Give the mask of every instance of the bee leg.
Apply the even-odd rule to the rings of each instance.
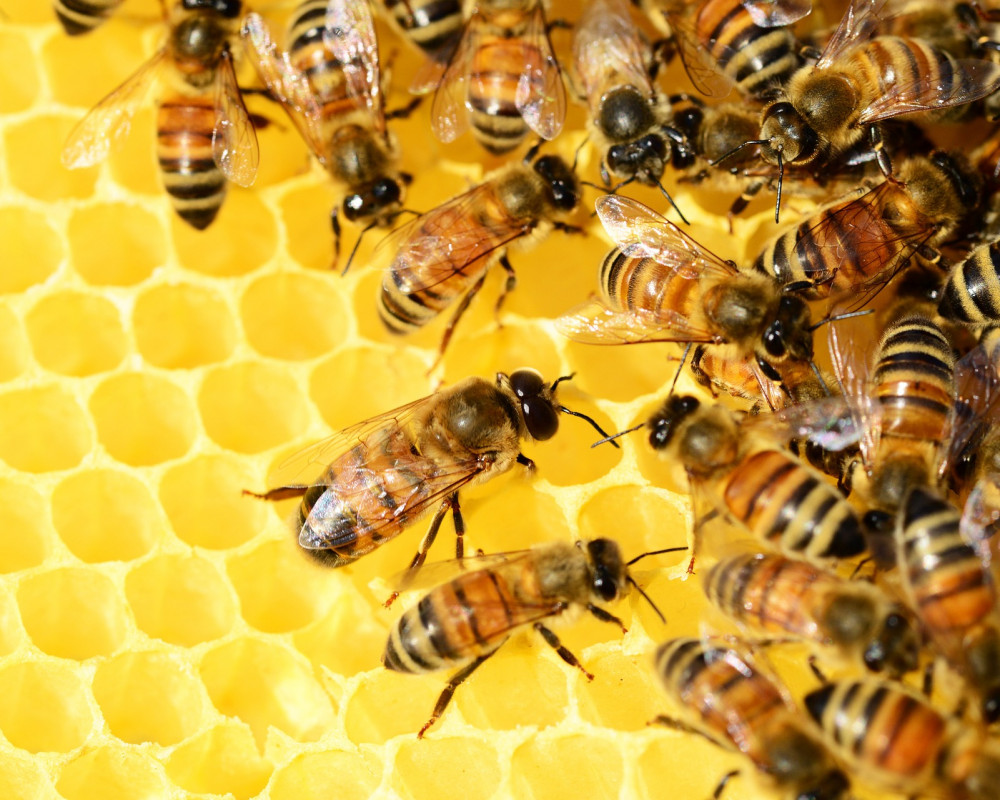
[[[498,328],[503,326],[500,319],[500,312],[503,304],[507,296],[516,286],[517,281],[515,272],[505,252],[498,259],[499,264],[507,273],[507,278],[504,286],[496,302],[494,311],[494,315]]]
[[[727,213],[727,218],[729,229],[729,233],[733,234],[733,218],[742,213],[747,207],[752,199],[758,194],[765,184],[765,181],[759,179],[753,181],[746,187],[738,198],[731,205]]]
[[[536,467],[535,463],[529,458],[520,453],[518,453],[516,460],[518,464],[526,467],[529,471],[533,471]]]
[[[334,268],[338,262],[340,253],[341,229],[339,218],[339,207],[335,206],[331,212],[330,218],[332,231],[334,238],[334,248],[332,268]]]
[[[385,120],[402,119],[406,119],[418,108],[423,101],[424,96],[416,96],[406,105],[400,108],[385,113]]]
[[[463,682],[485,661],[497,651],[494,650],[479,658],[457,672],[451,679],[439,696],[430,718],[417,733],[417,738],[423,738],[425,733],[441,716],[445,710],[458,686]]]
[[[872,125],[869,130],[870,140],[879,168],[887,180],[896,181],[892,173],[892,166],[890,157],[884,146],[884,141],[881,128],[877,125]]]
[[[441,341],[437,358],[429,371],[433,370],[441,360],[453,334],[454,329],[463,314],[464,314],[472,300],[481,289],[485,280],[486,274],[485,272],[467,292],[460,302],[446,328]]]
[[[461,560],[464,556],[464,542],[465,528],[464,519],[461,513],[458,496],[457,492],[452,494],[448,501],[451,508],[456,538],[456,559]]]
[[[740,770],[734,770],[725,774],[720,781],[713,792],[712,796],[713,800],[719,800],[730,780],[740,774]]]
[[[398,589],[394,590],[383,604],[385,608],[389,608],[398,597],[401,592],[406,590],[425,561],[429,549],[436,537],[446,513],[452,506],[452,498],[448,497],[440,504],[423,539],[420,544],[418,550],[400,581]]]
[[[676,54],[676,50],[672,37],[665,37],[652,43],[651,52],[652,57],[648,69],[648,73],[651,79],[655,80],[661,67],[670,64]]]
[[[304,495],[310,487],[303,485],[292,485],[274,488],[264,493],[258,493],[245,489],[241,491],[243,495],[262,500],[275,501],[300,497]]]
[[[557,221],[553,223],[553,229],[569,234],[587,235],[586,229],[582,227]]]
[[[646,724],[650,726],[656,725],[692,735],[700,736],[714,745],[727,749],[726,746],[722,744],[710,735],[699,729],[679,719],[665,715],[658,715]]]
[[[533,627],[566,663],[581,670],[590,682],[594,679],[594,675],[585,669],[574,654],[563,645],[556,634],[540,622],[536,622]]]
[[[933,692],[934,680],[934,670],[936,662],[936,658],[927,664],[924,671],[922,685],[922,693],[928,698],[930,698]]]
[[[829,683],[829,680],[821,670],[817,664],[815,655],[810,655],[807,660],[807,664],[810,670],[822,686]]]
[[[600,621],[612,623],[618,625],[621,629],[623,633],[627,633],[628,629],[624,624],[617,616],[613,615],[601,608],[592,604],[588,603],[587,610]]]

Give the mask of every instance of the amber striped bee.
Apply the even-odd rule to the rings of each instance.
[[[546,141],[555,138],[562,129],[566,111],[566,98],[560,68],[549,41],[543,0],[479,0],[473,3],[458,44],[448,61],[437,74],[431,73],[410,90],[418,92],[434,90],[431,112],[433,132],[441,142],[450,143],[471,128],[476,140],[489,152],[500,155],[517,147],[531,130]]]
[[[57,17],[68,35],[75,36],[88,33],[100,26],[111,17],[124,0],[53,0],[53,6]]]
[[[340,207],[334,207],[330,217],[334,236],[334,264],[339,258],[341,230],[339,214],[367,230],[375,226],[390,227],[402,210],[404,188],[410,178],[398,169],[398,152],[387,129],[377,37],[369,5],[363,0],[303,0],[296,8],[288,25],[288,52],[279,51],[264,20],[258,14],[247,15],[241,32],[255,66],[270,90],[281,103],[317,160],[347,193]]]
[[[980,327],[1000,325],[1000,241],[994,241],[975,248],[968,257],[952,268],[942,290],[937,313],[947,320],[974,327]]]
[[[623,622],[602,607],[626,595],[630,584],[649,599],[628,573],[628,567],[651,552],[625,562],[615,541],[601,537],[587,542],[543,544],[528,550],[464,560],[466,564],[490,565],[463,573],[431,590],[401,616],[391,632],[383,658],[385,667],[396,672],[419,673],[459,667],[438,699],[431,716],[417,734],[420,738],[441,717],[456,689],[516,631],[531,625],[569,666],[580,669],[589,681],[593,677],[544,622],[581,613],[584,608],[599,620],[616,624],[626,633]],[[684,547],[661,549],[654,554],[682,551]]]
[[[509,165],[488,176],[482,183],[401,227],[386,240],[397,248],[394,258],[384,275],[377,300],[379,317],[391,333],[409,334],[435,319],[444,310],[460,299],[443,337],[440,353],[444,352],[459,319],[482,286],[490,266],[497,261],[510,275],[504,294],[513,286],[513,270],[506,256],[506,248],[514,243],[534,241],[555,228],[572,230],[559,219],[577,208],[581,194],[573,171],[559,156],[545,155],[533,160],[537,150],[533,148],[522,163]]]
[[[955,717],[946,717],[924,699],[900,684],[868,679],[836,681],[807,694],[804,702],[809,713],[819,724],[829,747],[851,770],[858,780],[875,788],[908,796],[940,797],[949,800],[993,800],[1000,782],[1000,741],[986,738],[980,730],[963,724]]]
[[[727,557],[713,565],[704,577],[703,590],[712,604],[740,624],[761,633],[779,636],[790,635],[836,649],[847,659],[863,665],[869,670],[896,676],[917,669],[920,638],[910,614],[874,585],[863,581],[849,581],[808,562],[775,554],[742,553]]]
[[[241,0],[180,0],[169,15],[167,42],[132,76],[96,105],[72,131],[62,151],[62,163],[72,169],[99,164],[130,129],[131,121],[156,77],[169,79],[158,100],[157,125],[157,155],[163,181],[175,211],[186,222],[201,231],[211,224],[221,207],[229,180],[243,187],[254,183],[259,155],[254,127],[242,98],[235,75],[231,44],[242,8]]]
[[[970,689],[980,700],[983,719],[989,724],[1000,720],[1000,609],[997,592],[988,569],[973,543],[963,534],[961,513],[934,492],[916,486],[905,498],[897,524],[897,556],[908,601],[918,614],[924,628],[937,648],[963,676]]]
[[[426,55],[435,62],[446,61],[457,44],[464,24],[461,0],[380,0],[380,5],[406,38]]]
[[[458,557],[462,557],[464,527],[457,495],[464,486],[482,483],[513,468],[516,463],[532,469],[533,463],[519,451],[521,439],[547,440],[557,433],[560,412],[583,418],[603,434],[595,421],[558,403],[555,396],[558,385],[570,375],[547,385],[534,369],[519,369],[510,374],[498,373],[494,382],[476,377],[358,423],[294,455],[278,467],[277,487],[255,497],[272,500],[302,497],[294,524],[300,546],[322,563],[334,567],[346,566],[397,536],[436,507],[434,518],[409,568],[416,570],[423,562],[446,513],[451,509],[456,532]]]
[[[680,721],[662,716],[658,721],[671,726],[700,733],[725,749],[736,750],[747,756],[771,788],[804,800],[835,800],[848,796],[849,781],[776,680],[757,665],[745,645],[738,643],[705,641],[693,638],[679,638],[666,641],[655,653],[655,670],[670,698],[686,714]],[[729,773],[723,778],[712,797],[719,798],[726,783],[735,773]]]

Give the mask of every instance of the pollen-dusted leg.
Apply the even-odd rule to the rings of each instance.
[[[594,675],[585,669],[574,654],[565,647],[556,634],[540,622],[536,622],[533,627],[543,638],[558,654],[566,663],[581,670],[590,682],[594,679]]]
[[[437,700],[431,716],[418,732],[417,737],[422,738],[427,730],[440,718],[451,700],[457,687],[462,683],[483,663],[497,651],[495,649],[485,655],[481,656],[457,672],[449,681]]]

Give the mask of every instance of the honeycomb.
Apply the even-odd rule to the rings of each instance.
[[[207,232],[193,232],[173,215],[156,173],[152,107],[139,111],[124,147],[99,168],[68,172],[58,162],[62,142],[80,115],[153,53],[162,32],[156,1],[135,0],[89,37],[67,38],[44,0],[3,0],[0,45],[0,530],[0,796],[9,800],[102,800],[435,798],[703,798],[740,759],[698,738],[647,725],[666,705],[649,667],[653,644],[669,636],[699,634],[705,603],[676,556],[636,575],[667,616],[666,627],[635,597],[613,609],[628,623],[629,633],[585,619],[560,634],[597,678],[590,684],[537,638],[517,636],[463,686],[437,727],[422,741],[415,738],[446,678],[387,673],[378,661],[399,608],[383,609],[389,578],[407,564],[420,534],[415,531],[346,569],[327,571],[302,556],[285,523],[293,503],[267,504],[240,495],[243,488],[263,489],[274,466],[293,451],[339,428],[468,376],[532,365],[548,377],[576,373],[560,390],[563,401],[612,431],[636,423],[664,391],[677,366],[669,347],[601,349],[557,337],[550,320],[588,297],[607,242],[592,221],[586,236],[553,235],[529,253],[513,255],[520,280],[498,328],[488,298],[473,304],[438,372],[429,374],[443,327],[439,324],[406,341],[392,338],[376,319],[374,297],[385,256],[367,236],[347,277],[332,272],[328,212],[337,196],[280,111],[257,97],[251,108],[274,122],[260,133],[261,169],[252,191],[231,187],[221,214]],[[594,431],[566,417],[557,437],[525,448],[540,467],[535,477],[511,473],[464,494],[469,546],[493,553],[547,540],[613,535],[628,554],[686,543],[690,505],[664,466],[635,443],[589,450]],[[393,126],[403,149],[403,167],[416,175],[408,205],[426,210],[498,167],[466,137],[447,152],[431,137],[428,104]],[[725,238],[717,218],[729,200],[687,192],[679,200],[693,220],[693,234],[728,257],[768,214],[766,199]],[[557,147],[569,158],[583,139],[583,110],[575,107]],[[411,74],[417,56],[387,35],[397,75]],[[731,800],[756,796],[751,782],[737,780],[726,791]],[[501,275],[488,278],[483,297],[497,296]],[[449,553],[447,531],[431,557]]]

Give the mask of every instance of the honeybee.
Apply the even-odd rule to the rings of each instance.
[[[421,673],[459,667],[439,697],[431,716],[417,734],[420,738],[441,717],[456,689],[517,630],[532,626],[568,665],[580,669],[589,681],[594,678],[544,622],[579,614],[584,608],[599,620],[616,624],[626,633],[623,622],[602,607],[626,595],[631,584],[649,601],[648,597],[629,574],[628,567],[651,552],[625,563],[616,541],[600,538],[585,542],[543,544],[527,550],[465,561],[491,565],[463,573],[431,590],[401,616],[391,632],[382,661],[389,670],[407,673]],[[656,554],[685,550],[680,547],[661,550]]]
[[[705,576],[702,588],[712,604],[742,625],[767,634],[790,635],[837,649],[848,659],[864,665],[868,670],[896,676],[917,669],[920,638],[911,618],[903,606],[891,600],[873,584],[861,581],[848,581],[807,562],[774,554],[744,553],[725,558],[712,566]]]
[[[247,15],[241,32],[259,74],[292,120],[315,157],[335,181],[347,189],[342,204],[330,213],[334,238],[334,264],[339,258],[341,230],[339,215],[368,229],[390,226],[402,211],[404,188],[410,178],[398,170],[396,147],[387,129],[376,32],[368,3],[351,0],[303,0],[295,9],[288,28],[289,51],[282,52],[274,45],[267,25],[257,13]]]
[[[980,246],[974,249],[967,258],[952,268],[941,292],[937,313],[945,319],[973,327],[994,326],[1000,324],[1000,239]]]
[[[752,359],[751,369],[770,381],[781,382],[781,365],[787,361],[810,361],[813,355],[809,307],[802,298],[783,290],[771,277],[740,269],[701,246],[668,220],[637,201],[615,194],[597,199],[597,213],[618,248],[607,255],[601,265],[599,279],[601,297],[556,320],[559,331],[575,340],[600,344],[628,344],[644,342],[678,342],[727,347],[725,358]]]
[[[53,0],[53,6],[57,17],[68,35],[75,36],[88,33],[103,24],[114,13],[124,0]]]
[[[982,182],[958,155],[937,151],[928,156],[908,158],[899,165],[897,179],[886,180],[874,188],[821,209],[765,246],[753,265],[754,269],[812,299],[823,298],[849,290],[859,293],[854,305],[860,305],[892,279],[915,252],[927,253],[929,258],[936,258],[933,247],[945,240],[964,218],[979,205]]]
[[[506,247],[518,241],[528,242],[540,238],[553,228],[572,230],[558,219],[579,205],[580,191],[573,171],[559,156],[545,155],[532,161],[538,149],[532,147],[522,163],[509,165],[488,176],[484,182],[404,225],[387,240],[398,245],[396,255],[384,275],[377,301],[379,317],[391,333],[409,334],[430,322],[458,299],[462,298],[443,335],[440,351],[443,355],[456,324],[483,284],[489,267],[496,261],[509,273],[505,295],[513,286],[513,270],[506,256]]]
[[[874,787],[911,796],[929,796],[958,800],[992,800],[1000,783],[1000,741],[985,738],[980,730],[962,724],[958,718],[946,718],[924,699],[900,684],[869,679],[831,682],[805,696],[805,705],[809,713],[819,724],[829,748],[862,780]]]
[[[1000,391],[1000,328],[994,327],[982,330],[979,343],[956,363],[956,405],[953,431],[948,443],[949,450],[946,465],[951,471],[950,477],[964,501],[973,486],[981,485],[992,476],[1000,475]],[[993,503],[994,508],[1000,508],[1000,503]]]
[[[516,463],[532,469],[534,463],[520,452],[521,439],[547,440],[557,433],[559,411],[583,418],[606,436],[594,420],[557,402],[557,385],[571,376],[563,376],[549,386],[534,369],[519,369],[510,374],[498,373],[494,382],[476,377],[358,423],[298,453],[278,467],[278,475],[290,478],[263,494],[248,493],[261,499],[274,500],[302,497],[295,522],[299,545],[324,565],[335,567],[347,565],[392,539],[436,507],[434,518],[409,569],[419,569],[447,511],[451,509],[457,538],[456,551],[462,557],[464,528],[458,497],[461,487],[482,483],[511,469]]]
[[[925,629],[937,648],[964,677],[968,685],[980,700],[983,719],[989,724],[1000,720],[1000,609],[997,592],[974,544],[963,536],[961,513],[932,491],[917,486],[908,493],[902,506],[897,525],[897,556],[908,601],[917,611]]]
[[[531,130],[543,139],[551,140],[561,131],[565,117],[566,99],[559,66],[550,44],[542,0],[478,0],[473,4],[458,45],[442,71],[413,86],[412,91],[435,91],[432,107],[432,128],[439,141],[450,143],[471,127],[478,142],[492,154],[502,154],[516,147]]]
[[[445,61],[457,44],[463,25],[462,0],[380,0],[380,4],[388,16],[398,27],[406,38],[435,62]]]
[[[129,131],[132,119],[156,77],[170,79],[158,100],[157,123],[157,153],[162,178],[175,212],[186,222],[201,231],[213,222],[222,204],[229,180],[245,188],[254,182],[259,158],[256,135],[237,83],[230,44],[243,6],[240,0],[184,0],[174,5],[167,21],[169,31],[167,41],[138,71],[97,104],[72,131],[62,151],[62,164],[71,169],[93,166],[103,160]]]
[[[671,700],[685,712],[686,719],[677,721],[661,716],[660,721],[671,726],[700,733],[724,748],[737,750],[747,756],[772,787],[800,798],[815,800],[833,800],[848,796],[849,781],[775,679],[761,670],[743,644],[706,641],[693,638],[676,638],[663,643],[655,653],[655,670]],[[712,796],[718,798],[732,773],[724,778]]]
[[[829,160],[869,134],[881,168],[886,176],[893,174],[889,158],[880,143],[879,122],[900,115],[926,111],[938,112],[980,99],[1000,88],[1000,65],[977,59],[958,59],[915,38],[884,36],[868,39],[879,20],[885,0],[854,0],[815,64],[801,68],[788,81],[782,93],[762,113],[759,140],[761,158],[776,166],[805,164],[818,159]]]

